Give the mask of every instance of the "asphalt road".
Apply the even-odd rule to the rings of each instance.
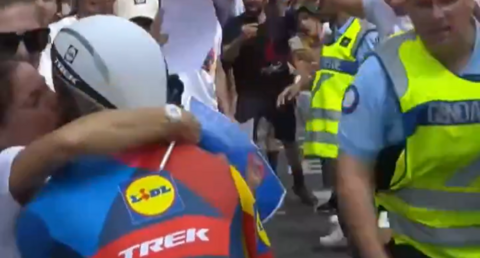
[[[348,251],[344,248],[331,249],[320,246],[319,239],[320,236],[327,235],[330,231],[330,224],[328,220],[328,216],[324,214],[315,214],[313,208],[303,205],[293,194],[289,192],[281,209],[265,226],[273,247],[275,258],[350,258]],[[322,203],[326,202],[330,196],[330,192],[322,189],[321,168],[320,164],[305,166],[305,178],[308,186]],[[278,174],[288,191],[291,189],[292,183],[291,177],[288,173],[288,167],[285,156],[282,153],[278,165]],[[300,142],[302,141],[303,129],[305,113],[302,114],[300,107],[297,117],[298,132],[297,134]],[[309,102],[308,98],[304,98],[299,104],[299,106],[308,109]]]
[[[329,234],[330,226],[328,220],[328,216],[324,214],[315,214],[312,207],[308,207],[301,203],[292,193],[288,193],[283,206],[280,210],[265,226],[273,247],[274,253],[276,258],[344,258],[350,258],[346,248],[341,248],[331,249],[320,246],[318,237]],[[321,191],[321,175],[320,173],[306,175],[307,184],[321,202],[326,202],[330,194],[328,191]],[[286,159],[280,158],[279,175],[287,189],[290,190],[291,184],[291,179],[286,164]]]

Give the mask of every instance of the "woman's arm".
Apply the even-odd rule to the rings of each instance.
[[[157,142],[167,142],[175,140],[196,143],[199,139],[200,126],[188,112],[182,112],[177,122],[172,120],[164,108],[145,108],[134,110],[115,110],[98,112],[78,119],[39,139],[27,146],[15,158],[10,169],[9,186],[12,195],[19,203],[24,203],[43,185],[45,181],[56,169],[77,156],[88,154],[109,154]]]

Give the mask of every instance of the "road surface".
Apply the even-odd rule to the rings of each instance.
[[[340,248],[334,249],[322,248],[319,243],[319,237],[329,233],[330,227],[327,215],[314,214],[313,208],[301,204],[292,193],[288,193],[283,206],[276,216],[271,219],[265,226],[273,247],[274,253],[276,258],[350,258],[346,248]],[[305,177],[308,186],[321,202],[326,202],[330,196],[330,192],[322,190],[321,169],[320,164],[310,164],[305,171]],[[300,99],[298,105],[300,107],[297,117],[297,134],[301,143],[303,137],[305,118],[309,104],[309,98],[304,96]],[[288,191],[291,189],[292,183],[291,177],[288,173],[288,167],[285,156],[281,153],[278,166],[278,174]]]
[[[330,249],[321,247],[319,243],[319,237],[329,233],[330,227],[327,215],[315,214],[312,208],[301,204],[297,198],[292,194],[288,193],[283,206],[277,214],[265,226],[273,247],[274,253],[276,258],[350,258],[345,248]],[[318,170],[316,174],[306,175],[306,180],[308,185],[314,192],[317,197],[323,202],[327,202],[330,193],[326,191],[321,191],[321,175]],[[285,185],[290,191],[291,183],[291,178],[289,177],[285,158],[280,158],[279,175]]]

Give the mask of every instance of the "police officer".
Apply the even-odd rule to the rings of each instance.
[[[378,237],[372,194],[377,190],[377,203],[387,211],[394,242],[387,247],[391,257],[426,257],[435,258],[458,257],[466,258],[477,257],[480,252],[480,232],[479,207],[480,187],[478,176],[478,156],[480,152],[480,144],[478,140],[480,92],[480,26],[472,17],[474,0],[406,0],[404,6],[413,23],[415,30],[393,37],[378,49],[376,55],[365,61],[345,95],[339,131],[340,151],[337,191],[341,210],[346,217],[352,237],[365,258],[378,258],[389,257]]]
[[[371,25],[359,19],[351,17],[342,13],[338,13],[332,23],[334,42],[323,47],[320,62],[320,69],[316,74],[311,93],[311,101],[310,116],[306,124],[306,137],[304,145],[304,156],[308,158],[321,159],[323,170],[324,185],[331,187],[336,168],[336,159],[338,155],[337,133],[339,120],[341,116],[341,105],[343,94],[353,79],[360,64],[368,53],[372,51],[378,39],[378,35]],[[320,238],[320,243],[329,246],[345,243],[345,239],[337,217],[333,215],[330,219],[334,226],[331,234]],[[336,194],[334,193],[329,204],[330,208],[336,209]]]
[[[378,40],[378,34],[372,25],[356,18],[351,17],[344,13],[337,13],[332,21],[333,29],[333,41],[323,47],[320,62],[320,70],[316,73],[313,85],[309,83],[311,90],[311,101],[310,116],[306,124],[306,136],[303,151],[305,158],[316,160],[320,159],[322,163],[324,184],[328,187],[332,186],[332,181],[336,168],[336,159],[338,155],[337,133],[338,125],[341,114],[343,94],[352,81],[358,69],[359,65],[373,49]],[[345,243],[345,239],[336,215],[329,218],[334,225],[334,230],[330,235],[319,238],[322,245],[332,246]],[[299,83],[290,87],[281,95],[286,96],[293,93],[297,94],[303,86]],[[325,205],[325,209],[336,209],[336,197],[334,193],[331,200]]]

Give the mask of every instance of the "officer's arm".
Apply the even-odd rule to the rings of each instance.
[[[356,59],[359,63],[363,63],[366,59],[366,58],[372,54],[375,49],[375,48],[379,42],[379,35],[377,31],[375,30],[371,30],[366,33],[363,38],[362,41],[358,47],[358,49],[356,55]]]
[[[391,6],[388,5],[385,0],[325,0],[327,9],[332,9],[335,11],[340,11],[345,12],[351,15],[356,17],[365,18],[369,22],[375,25],[380,35],[381,39],[385,38],[392,34],[397,32],[398,18]],[[397,0],[391,0],[391,2],[395,2]]]
[[[351,16],[360,17],[364,17],[364,13],[363,2],[364,0],[321,0],[320,2],[322,11],[330,12],[331,11],[335,12],[338,11],[345,12],[351,15]]]
[[[64,165],[73,158],[80,155],[101,154],[108,154],[157,142],[168,141],[182,132],[191,140],[198,140],[199,126],[192,116],[185,111],[182,115],[182,122],[176,123],[170,122],[165,113],[165,108],[145,108],[143,109],[121,111],[117,110],[98,112],[78,119],[35,141],[29,145],[15,157],[11,166],[11,171],[9,179],[9,188],[12,195],[19,203],[25,203],[44,183],[47,178],[59,167]]]
[[[352,239],[356,244],[363,257],[371,257],[382,258],[387,257],[378,233],[376,215],[373,201],[374,193],[373,177],[374,173],[373,169],[374,161],[378,152],[385,145],[383,137],[385,133],[384,109],[385,97],[387,92],[386,79],[380,80],[385,77],[376,58],[371,57],[362,65],[353,84],[346,92],[343,104],[343,113],[339,127],[339,135],[340,153],[337,175],[337,188],[340,212],[345,217]]]

